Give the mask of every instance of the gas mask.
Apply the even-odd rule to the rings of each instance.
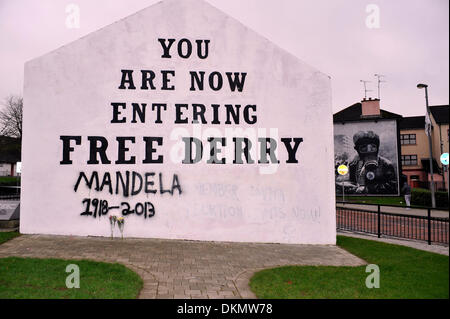
[[[375,180],[376,174],[375,172],[378,168],[378,148],[376,144],[372,143],[364,144],[358,146],[357,151],[361,160],[363,161],[359,171],[359,184],[364,185],[368,184]]]

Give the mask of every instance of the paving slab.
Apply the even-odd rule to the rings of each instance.
[[[0,245],[0,258],[12,256],[42,258],[85,259],[108,262],[118,262],[130,268],[142,277],[145,284],[138,298],[174,298],[178,299],[201,298],[255,298],[248,285],[249,280],[256,270],[287,265],[310,265],[355,266],[366,265],[365,261],[334,245],[304,245],[214,242],[177,240],[149,239],[114,239],[99,237],[51,236],[47,235],[23,235]]]

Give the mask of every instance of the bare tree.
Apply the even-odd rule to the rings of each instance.
[[[22,127],[23,105],[23,97],[11,95],[5,99],[4,108],[0,112],[0,135],[3,135],[17,138],[22,139]]]

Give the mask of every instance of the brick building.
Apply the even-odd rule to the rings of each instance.
[[[428,188],[431,178],[430,171],[428,138],[425,132],[425,116],[413,116],[411,117],[404,117],[400,122],[401,165],[403,174],[407,176],[409,184],[413,187],[419,187]],[[433,164],[433,178],[436,183],[437,189],[445,190],[448,186],[448,176],[446,173],[446,168],[441,164],[439,159],[441,154],[449,151],[449,105],[439,105],[437,106],[430,106],[430,117],[432,125],[432,131],[431,135],[433,156],[432,160]]]

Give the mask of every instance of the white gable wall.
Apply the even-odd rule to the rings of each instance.
[[[108,200],[110,207],[126,201],[132,204],[149,201],[155,205],[156,215],[147,219],[134,215],[127,215],[124,236],[227,241],[335,244],[335,209],[333,161],[333,139],[330,79],[205,2],[192,0],[178,1],[169,0],[157,4],[32,61],[25,65],[24,118],[21,233],[110,236],[110,226],[106,216],[99,218],[79,215],[85,209],[82,200],[86,198]],[[258,120],[255,125],[241,124],[243,129],[276,128],[280,137],[303,137],[297,153],[299,164],[286,164],[287,154],[282,143],[278,141],[280,163],[275,174],[261,174],[260,165],[214,165],[203,163],[186,165],[170,161],[171,147],[177,142],[170,140],[174,130],[184,128],[193,135],[195,126],[175,124],[174,103],[233,104],[256,104]],[[80,173],[128,171],[162,173],[168,187],[174,173],[178,175],[183,194],[142,194],[129,198],[88,189],[84,184],[74,193],[74,185]],[[112,114],[111,102],[142,103],[167,103],[168,109],[163,115],[163,124],[135,123],[111,124]],[[221,91],[190,92],[189,71],[246,72],[247,76],[243,92],[230,92],[226,84]],[[184,60],[174,53],[171,59],[161,59],[162,50],[157,38],[190,39],[194,44],[196,39],[210,39],[209,57],[203,60],[193,56]],[[170,82],[177,88],[173,91],[140,90],[140,70],[153,70],[159,78],[159,70],[176,70],[176,76]],[[110,144],[107,154],[113,163],[108,165],[86,165],[90,152],[87,136],[105,136]],[[143,136],[162,136],[165,144],[158,148],[158,155],[164,155],[164,164],[141,164],[145,153],[142,141]],[[118,136],[135,136],[137,144],[131,145],[129,155],[136,155],[137,165],[114,165],[118,150],[114,140]],[[81,135],[83,142],[70,154],[74,165],[59,165],[62,158],[61,135]],[[122,69],[134,69],[136,90],[119,90]],[[201,131],[210,128],[221,130],[238,126],[204,124]],[[192,110],[184,113],[192,120]],[[117,209],[110,214],[121,215]],[[148,117],[154,120],[152,112]]]

